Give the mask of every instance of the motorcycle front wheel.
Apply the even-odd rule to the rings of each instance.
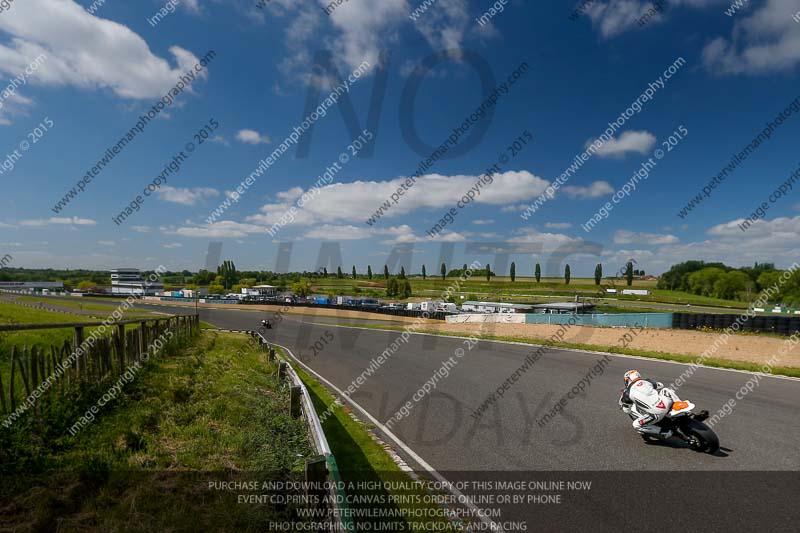
[[[688,444],[695,451],[713,454],[719,449],[719,440],[717,435],[712,429],[702,422],[686,417],[680,424],[682,432],[686,435]]]

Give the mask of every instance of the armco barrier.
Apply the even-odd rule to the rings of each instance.
[[[605,327],[633,327],[638,326],[652,328],[672,328],[675,321],[673,313],[627,313],[623,314],[525,314],[525,324],[550,324],[559,325],[566,324]]]
[[[336,525],[333,531],[350,532],[355,531],[355,526],[348,505],[337,463],[330,447],[308,391],[306,387],[288,359],[285,362],[291,382],[300,389],[302,408],[311,435],[314,448],[317,454],[324,458],[330,484],[331,502],[333,509],[333,518]],[[271,350],[271,345],[261,333],[250,331],[250,335],[258,339],[260,345]]]
[[[733,325],[739,319],[739,330],[752,332],[771,333],[788,336],[800,330],[800,317],[794,316],[764,316],[760,315],[748,318],[743,312],[740,314],[680,313],[673,313],[672,327],[676,329],[687,329],[710,328],[716,330],[723,330]],[[739,318],[743,316],[748,319]]]

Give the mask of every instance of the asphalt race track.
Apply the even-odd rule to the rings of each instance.
[[[351,399],[380,423],[385,423],[460,347],[466,352],[428,394],[413,405],[407,416],[393,426],[390,435],[381,427],[383,436],[414,469],[420,468],[418,457],[447,479],[488,479],[593,480],[591,491],[565,493],[563,504],[503,506],[502,520],[529,520],[529,531],[591,526],[592,530],[618,530],[621,520],[653,514],[654,525],[707,530],[740,530],[751,527],[796,530],[797,497],[800,492],[800,424],[798,420],[800,380],[768,376],[715,426],[723,449],[715,455],[695,453],[677,440],[668,444],[647,444],[639,437],[617,405],[623,372],[632,368],[667,384],[675,380],[688,366],[674,363],[612,355],[604,370],[554,418],[542,427],[536,422],[597,365],[603,354],[549,348],[493,406],[477,419],[471,415],[520,365],[536,347],[485,341],[468,351],[464,339],[415,334],[357,388]],[[286,315],[281,323],[267,333],[268,340],[290,349],[297,359],[341,390],[346,389],[401,332],[350,328],[346,319],[336,325],[316,324],[313,316]],[[677,393],[714,415],[749,380],[749,373],[701,367]],[[229,329],[256,329],[265,313],[201,308],[201,320]],[[328,332],[334,340],[315,356],[309,346]],[[169,306],[169,313],[185,309]]]

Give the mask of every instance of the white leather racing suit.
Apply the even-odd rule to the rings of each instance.
[[[674,401],[679,401],[677,395],[671,390],[665,387],[662,383],[646,379],[638,379],[629,385],[620,399],[620,403],[625,411],[635,418],[631,424],[636,430],[642,433],[660,433],[660,429],[656,426],[670,410]]]

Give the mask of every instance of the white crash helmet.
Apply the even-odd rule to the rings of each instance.
[[[624,375],[624,383],[626,387],[632,383],[638,380],[642,379],[642,377],[638,370],[628,370]]]

